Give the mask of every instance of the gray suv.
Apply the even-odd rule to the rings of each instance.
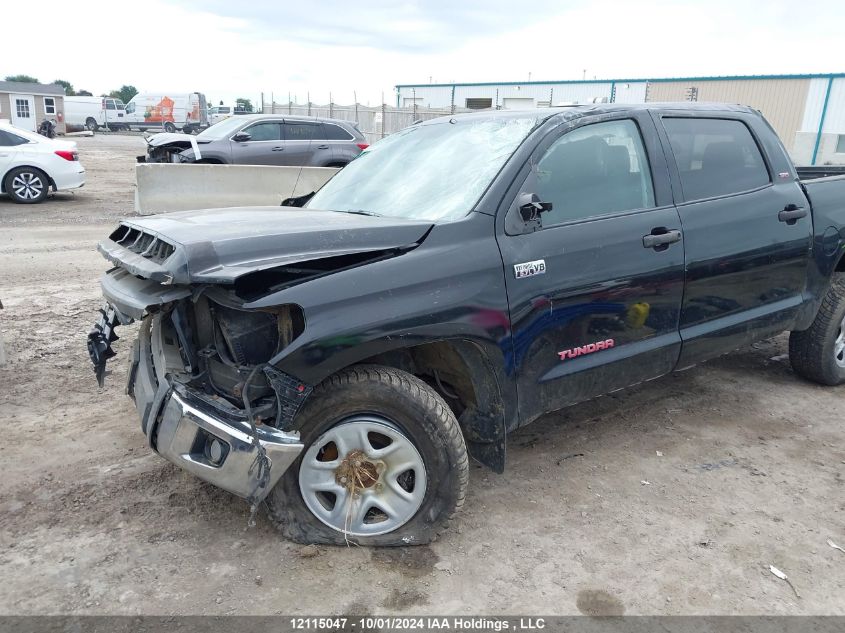
[[[354,123],[340,120],[296,116],[255,114],[227,118],[213,125],[196,136],[176,133],[159,133],[147,138],[147,156],[139,158],[139,162],[205,163],[296,166],[341,167],[347,164],[367,147],[366,139]]]

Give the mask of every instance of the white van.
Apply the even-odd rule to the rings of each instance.
[[[174,132],[178,129],[188,133],[203,129],[209,126],[207,105],[205,95],[197,92],[190,93],[145,93],[135,95],[126,106],[126,118],[128,125],[132,128],[143,130],[160,130],[168,132]]]
[[[101,128],[113,129],[129,129],[126,120],[126,114],[123,102],[119,99],[107,97],[68,96],[64,98],[64,114],[67,131],[77,131],[85,129],[92,131],[96,131]]]
[[[209,124],[213,125],[220,121],[233,116],[235,108],[232,106],[220,104],[222,105],[212,106],[209,107]]]

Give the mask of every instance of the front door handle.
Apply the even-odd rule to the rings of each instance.
[[[799,207],[794,204],[789,204],[784,209],[779,212],[778,217],[779,221],[787,223],[789,225],[794,225],[798,219],[805,218],[808,214],[807,209],[803,207]]]
[[[642,237],[642,243],[645,248],[653,248],[656,250],[665,250],[670,244],[680,242],[682,235],[680,230],[674,230],[656,229],[650,234]]]
[[[275,147],[270,151],[284,151],[284,147]]]
[[[325,145],[321,145],[317,146],[317,149],[329,149],[329,146],[324,144]]]

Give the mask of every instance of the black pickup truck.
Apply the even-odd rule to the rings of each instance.
[[[123,221],[98,248],[114,265],[100,281],[107,302],[87,344],[101,384],[117,326],[140,321],[140,333],[130,356],[127,393],[134,398],[150,448],[182,468],[267,510],[272,521],[290,538],[305,542],[395,545],[425,543],[435,538],[465,501],[469,456],[498,472],[504,470],[506,434],[546,413],[681,369],[788,330],[790,359],[797,374],[827,386],[845,383],[845,177],[802,181],[775,133],[759,113],[746,107],[698,104],[600,105],[517,112],[485,112],[442,118],[410,127],[370,147],[315,194],[288,202],[288,207],[219,209],[167,214]]]

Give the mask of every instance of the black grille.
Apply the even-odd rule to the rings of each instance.
[[[175,250],[174,246],[158,237],[129,226],[121,225],[110,235],[110,239],[131,251],[136,253],[157,263],[162,263],[170,257]]]

